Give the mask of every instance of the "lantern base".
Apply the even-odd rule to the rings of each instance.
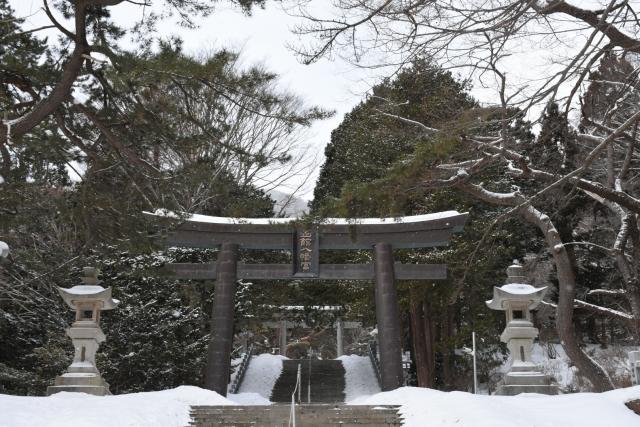
[[[518,395],[524,393],[532,393],[548,395],[556,395],[560,394],[557,386],[553,385],[541,385],[537,386],[533,385],[499,385],[494,395],[503,396],[513,396]]]
[[[109,385],[99,374],[87,373],[66,373],[57,377],[54,385],[47,388],[47,395],[51,395],[60,392],[80,392],[98,396],[110,395]]]
[[[509,372],[498,387],[494,395],[511,396],[517,395],[523,393],[533,393],[551,395],[555,395],[559,394],[559,389],[557,385],[553,384],[551,377],[540,372],[530,372]]]

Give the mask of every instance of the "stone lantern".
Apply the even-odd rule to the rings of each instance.
[[[56,378],[55,385],[48,387],[46,394],[50,395],[61,391],[80,392],[101,396],[110,394],[108,384],[102,379],[95,363],[95,355],[101,342],[105,341],[105,336],[99,325],[101,311],[115,308],[119,302],[111,297],[111,288],[102,288],[98,279],[98,271],[92,267],[85,267],[81,285],[77,285],[69,289],[57,288],[60,294],[68,306],[76,312],[75,321],[65,332],[72,340],[75,352],[73,360],[66,373]]]
[[[506,327],[501,336],[501,341],[507,344],[512,360],[512,364],[495,394],[502,395],[513,395],[525,393],[558,394],[558,389],[556,385],[552,385],[552,379],[543,373],[531,360],[534,339],[538,337],[538,329],[533,326],[531,315],[531,311],[539,305],[547,291],[546,287],[536,288],[528,284],[522,266],[516,263],[507,268],[507,283],[500,287],[494,287],[493,299],[485,303],[490,309],[506,311]]]

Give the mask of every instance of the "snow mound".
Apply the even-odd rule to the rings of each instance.
[[[59,427],[79,426],[96,427],[112,427],[116,426],[129,427],[147,426],[160,427],[183,427],[190,422],[189,409],[190,405],[233,405],[233,402],[212,391],[190,386],[182,386],[177,388],[168,390],[99,397],[80,393],[63,392],[47,397],[32,397],[0,395],[0,427],[31,427],[36,426]]]
[[[342,356],[335,360],[342,361],[345,371],[345,401],[350,402],[355,399],[364,396],[369,396],[381,392],[374,370],[368,357],[353,355],[346,356]]]
[[[511,397],[476,395],[463,392],[444,392],[428,389],[405,387],[392,391],[354,399],[349,404],[384,405],[399,405],[407,427],[514,427],[600,427],[604,426],[629,427],[640,425],[640,417],[626,407],[623,402],[640,398],[640,386],[600,393],[581,393],[553,396],[530,394]],[[100,397],[77,393],[61,393],[48,397],[29,397],[0,395],[0,427],[29,427],[36,426],[59,427],[77,426],[98,427],[181,427],[189,424],[189,405],[231,405],[235,403],[211,391],[189,386],[183,386],[171,390]],[[230,396],[241,404],[259,404],[264,398],[249,392]]]
[[[261,354],[260,355],[252,357],[239,390],[240,394],[251,393],[257,394],[268,400],[270,397],[274,386],[282,371],[283,365],[282,361],[288,358],[279,355]]]
[[[400,411],[404,418],[406,427],[452,427],[556,427],[600,427],[604,426],[627,427],[636,427],[640,425],[640,417],[626,407],[624,401],[640,398],[640,386],[603,393],[579,393],[554,396],[527,394],[511,397],[499,396],[476,395],[464,392],[445,392],[421,388],[405,387],[392,391],[382,393],[348,402],[352,404],[381,405],[401,405]]]

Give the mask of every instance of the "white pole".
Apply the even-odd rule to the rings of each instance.
[[[308,376],[308,384],[307,403],[310,404],[311,402],[311,363],[312,361],[310,357],[309,361]]]
[[[292,394],[291,404],[291,408],[289,424],[290,427],[296,427],[295,405],[295,391],[293,395]]]
[[[290,416],[289,420],[288,427],[296,427],[295,403],[295,398],[296,390],[298,393],[298,400],[300,400],[301,376],[301,364],[299,363],[298,365],[296,381],[296,385],[291,396],[291,401]]]
[[[298,389],[298,402],[301,403],[301,364],[298,364],[297,378],[296,385]]]
[[[473,365],[473,370],[474,390],[474,394],[478,393],[477,381],[477,377],[476,356],[476,337],[475,332],[472,332],[472,343]]]

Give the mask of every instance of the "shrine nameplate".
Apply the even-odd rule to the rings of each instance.
[[[306,278],[319,276],[319,239],[317,227],[298,227],[295,231],[295,236],[293,252],[294,269],[293,273],[294,277]]]

